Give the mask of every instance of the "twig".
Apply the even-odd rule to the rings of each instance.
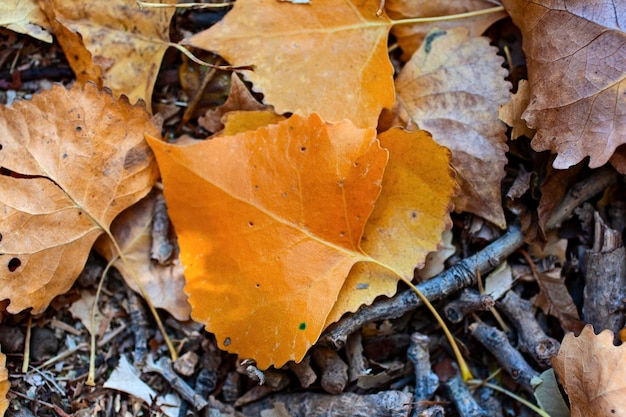
[[[518,226],[510,226],[508,232],[476,254],[459,262],[447,270],[427,281],[421,283],[416,286],[426,298],[431,301],[442,298],[474,284],[476,280],[476,272],[485,275],[496,267],[523,244],[523,235]],[[406,290],[390,299],[386,299],[361,308],[355,314],[347,316],[339,322],[331,326],[320,338],[320,342],[337,349],[344,347],[348,336],[367,323],[387,319],[395,318],[422,305],[421,301],[414,292]],[[546,231],[556,227],[572,213],[575,207],[596,195],[618,179],[618,173],[610,167],[605,167],[598,170],[572,188],[566,195],[547,223]]]
[[[320,382],[323,389],[330,394],[338,394],[342,393],[348,381],[348,366],[334,350],[324,346],[318,346],[313,349],[311,357],[320,370],[321,374]]]
[[[156,363],[149,357],[143,371],[146,372],[155,372],[159,374],[168,381],[171,387],[176,391],[188,402],[193,406],[197,412],[207,406],[208,402],[201,396],[196,393],[187,383],[174,372],[169,358],[163,357],[156,362]]]
[[[454,376],[444,383],[450,397],[455,405],[458,412],[461,417],[488,417],[484,409],[477,403],[468,387],[463,380],[459,372],[456,372]]]
[[[444,311],[447,319],[453,323],[458,323],[468,314],[477,311],[488,311],[492,309],[495,304],[493,297],[489,294],[481,294],[477,291],[472,289],[466,288],[461,292],[460,296],[450,302],[445,306]]]
[[[532,368],[529,365],[518,350],[511,346],[505,333],[497,329],[482,322],[478,321],[469,326],[470,333],[475,338],[489,350],[504,370],[527,391],[532,393],[533,389],[530,382],[533,377],[538,377],[539,373]]]
[[[162,193],[156,193],[155,204],[153,210],[153,217],[151,235],[152,239],[151,248],[151,259],[156,261],[160,265],[166,265],[172,256],[174,250],[174,246],[170,241],[169,237],[170,221],[167,213],[167,209],[164,197]]]
[[[522,351],[529,353],[537,363],[546,368],[551,366],[550,358],[558,352],[560,345],[558,341],[546,335],[539,325],[533,313],[533,307],[530,302],[521,298],[514,291],[508,291],[506,295],[502,300],[498,302],[498,307],[503,311],[517,331],[518,335],[518,344]]]
[[[407,351],[407,358],[414,364],[415,374],[415,378],[414,401],[416,405],[413,410],[412,415],[419,413],[426,408],[420,402],[430,401],[439,384],[439,380],[436,374],[431,370],[429,351],[429,338],[425,335],[416,332],[411,335],[410,341],[410,345]]]
[[[317,380],[317,376],[311,366],[311,358],[309,354],[307,354],[302,361],[297,363],[292,361],[288,362],[288,366],[291,371],[295,374],[299,381],[302,388],[307,388]]]
[[[130,330],[134,337],[133,363],[137,368],[141,368],[145,363],[148,350],[148,342],[149,336],[147,315],[140,297],[133,290],[126,286],[126,291],[128,302],[130,321],[131,321]]]

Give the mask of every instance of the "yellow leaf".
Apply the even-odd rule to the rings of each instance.
[[[233,65],[254,65],[256,70],[244,73],[245,78],[253,83],[253,89],[264,94],[266,103],[274,105],[277,113],[291,112],[306,115],[316,112],[326,121],[351,120],[357,127],[375,127],[382,107],[391,107],[394,101],[393,70],[387,54],[387,36],[392,23],[385,17],[376,17],[379,2],[375,0],[330,0],[314,2],[305,6],[270,0],[247,0],[237,2],[231,12],[213,27],[190,38],[187,42],[191,45],[218,53]]]

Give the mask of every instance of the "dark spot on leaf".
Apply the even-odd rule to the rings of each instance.
[[[229,346],[231,344],[231,340],[230,337],[227,337],[224,341],[224,346]]]
[[[150,155],[151,152],[149,147],[148,147],[143,144],[141,144],[129,150],[125,157],[124,164],[124,169],[129,170],[144,163]]]
[[[358,162],[354,162],[354,167],[358,167],[359,165],[359,163]]]
[[[81,132],[82,131],[82,127],[80,126],[76,126],[76,128],[75,128],[77,132]]]
[[[68,154],[67,153],[63,153],[62,157],[63,159],[67,158]]]
[[[0,243],[2,241],[2,237],[3,237],[1,233],[0,234]]]
[[[257,190],[260,188],[259,185],[254,185],[254,189]]]
[[[251,228],[252,227],[254,226],[254,222],[250,221],[249,220],[248,224]]]
[[[1,143],[0,145],[0,150],[2,150],[2,146],[3,147]]]
[[[260,284],[258,283],[256,283],[255,286],[256,288],[260,288]]]
[[[300,323],[298,328],[300,329],[298,330],[305,330],[306,328],[306,324],[307,323],[303,322],[301,323]]]
[[[282,197],[287,197],[287,193],[285,192],[283,192],[282,195]]]
[[[344,183],[343,179],[338,182],[339,187],[343,187]]]
[[[439,30],[433,30],[428,34],[424,40],[424,45],[425,51],[427,54],[431,52],[432,46],[433,41],[437,38],[445,35],[447,31]]]
[[[416,217],[417,219],[417,214],[416,212],[412,212],[411,214],[411,218],[415,219]]]
[[[304,152],[308,149],[304,146],[302,146],[300,149],[300,151]]]
[[[8,268],[10,272],[14,272],[15,270],[21,266],[21,261],[17,258],[13,258],[9,261],[8,266]]]
[[[340,233],[341,238],[342,236],[343,238],[346,234],[346,232],[342,231]]]

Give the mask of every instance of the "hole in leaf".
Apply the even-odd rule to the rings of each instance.
[[[302,146],[300,149],[300,151],[304,152],[308,149],[304,146]]]
[[[21,261],[17,258],[13,258],[9,261],[8,266],[8,268],[10,272],[13,272],[18,269],[21,265]]]
[[[260,288],[260,284],[258,283],[256,283],[255,286],[256,288]]]
[[[254,223],[251,221],[249,221],[248,224],[251,228],[252,227],[254,226]]]
[[[80,126],[76,126],[76,131],[78,132],[82,131],[82,127]]]
[[[1,233],[0,234],[0,243],[2,241],[2,237],[3,237]]]
[[[225,346],[229,346],[231,344],[231,340],[230,337],[227,337],[224,341],[223,345]]]
[[[340,234],[341,237],[345,237],[346,233],[343,231],[341,231]]]
[[[0,150],[2,150],[2,146],[3,147],[1,143],[0,145]]]
[[[358,162],[354,162],[354,167],[358,167],[359,165],[359,163]]]

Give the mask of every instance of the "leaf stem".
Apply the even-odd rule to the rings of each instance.
[[[546,411],[538,407],[527,400],[506,389],[499,386],[498,385],[483,381],[474,379],[470,379],[466,381],[468,385],[477,386],[484,386],[491,389],[502,393],[519,402],[533,411],[542,417],[552,417]]]
[[[90,319],[90,352],[88,376],[85,384],[89,386],[95,386],[95,361],[96,339],[96,317],[99,299],[103,285],[109,270],[114,263],[119,259],[119,256],[114,256],[107,264],[102,273],[97,289],[92,308]]]
[[[146,291],[143,285],[138,278],[134,270],[131,266],[116,240],[108,229],[104,229],[110,239],[122,262],[127,266],[128,270],[139,290],[142,297],[146,302],[152,314],[168,348],[172,361],[178,360],[178,354],[173,344],[166,331],[158,313]]]
[[[420,17],[396,20],[391,20],[391,25],[413,24],[438,22],[456,20],[475,17],[479,16],[493,13],[497,13],[505,10],[503,6],[494,7],[480,10],[444,16],[426,17]]]
[[[254,71],[254,65],[234,66],[228,66],[230,65],[223,66],[211,64],[201,60],[194,55],[186,48],[182,45],[170,42],[166,45],[176,48],[192,61],[200,65],[220,70],[229,71],[238,71],[245,70]]]
[[[405,278],[403,274],[396,270],[392,267],[374,259],[375,258],[368,257],[366,261],[372,262],[386,269],[394,274],[402,281],[409,286],[412,291],[420,298],[423,303],[429,310],[441,327],[448,340],[455,355],[463,380],[466,381],[473,379],[473,376],[466,362],[463,357],[453,336],[445,322],[436,309],[425,296],[409,279]]]

